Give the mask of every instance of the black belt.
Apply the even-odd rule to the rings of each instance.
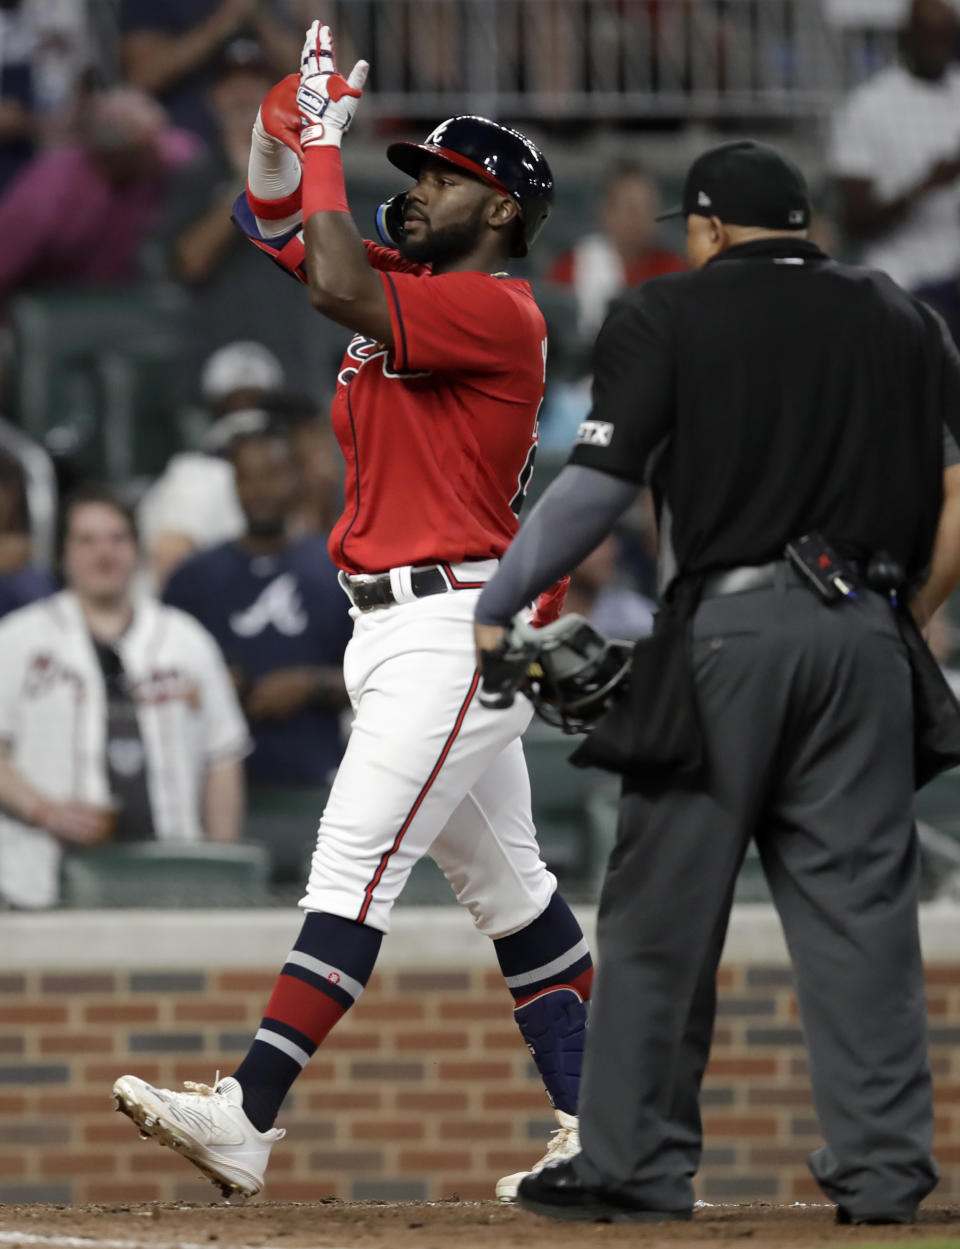
[[[397,604],[391,584],[390,572],[372,575],[345,576],[352,603],[361,611],[368,611]],[[412,593],[417,599],[445,592],[453,588],[438,565],[412,569],[410,580]]]

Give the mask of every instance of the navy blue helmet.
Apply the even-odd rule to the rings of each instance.
[[[553,176],[547,161],[537,147],[518,131],[479,116],[461,115],[446,120],[435,128],[423,143],[395,142],[387,148],[387,158],[397,167],[416,179],[426,157],[436,157],[464,169],[514,199],[520,209],[521,223],[513,250],[514,256],[525,256],[545,223],[552,207],[554,187]]]

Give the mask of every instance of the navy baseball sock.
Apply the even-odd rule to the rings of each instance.
[[[382,940],[382,932],[348,919],[316,912],[307,914],[297,940],[280,973],[254,1041],[234,1075],[242,1087],[244,1112],[259,1131],[267,1131],[273,1124],[282,1103],[294,1081],[333,1026],[356,1001],[370,977]]]
[[[520,1031],[532,1054],[553,1107],[568,1114],[576,1114],[586,1029],[587,1007],[593,980],[593,964],[582,930],[565,901],[555,892],[546,910],[525,929],[493,942],[500,966],[516,1004],[514,1012]]]

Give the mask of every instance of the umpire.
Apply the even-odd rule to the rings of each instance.
[[[661,1221],[691,1217],[701,1146],[699,1087],[708,1057],[715,1010],[715,981],[736,879],[749,839],[754,837],[790,948],[824,1147],[811,1154],[810,1167],[843,1222],[909,1222],[939,1176],[931,1154],[933,1114],[917,911],[918,852],[912,805],[914,787],[945,764],[917,734],[953,730],[936,719],[939,675],[903,602],[924,619],[960,581],[960,363],[937,318],[882,274],[836,263],[809,241],[810,200],[800,171],[770,146],[740,141],[709,150],[692,165],[683,192],[691,272],[651,280],[615,303],[595,345],[593,411],[580,428],[570,463],[547,491],[478,602],[478,650],[495,650],[514,612],[591,550],[648,481],[658,506],[664,603],[654,639],[637,645],[629,700],[615,709],[618,730],[603,742],[603,723],[585,745],[594,762],[629,739],[619,830],[603,887],[598,918],[599,968],[580,1103],[582,1154],[521,1182],[519,1202],[536,1213],[578,1221]],[[931,707],[913,706],[924,682],[933,693]]]

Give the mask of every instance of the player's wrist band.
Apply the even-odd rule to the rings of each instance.
[[[265,221],[275,221],[291,216],[301,209],[302,193],[300,184],[291,194],[279,199],[262,199],[253,193],[248,184],[246,188],[246,200],[255,217]]]
[[[302,205],[304,223],[312,213],[324,211],[349,213],[340,150],[334,146],[305,148],[302,184]]]

